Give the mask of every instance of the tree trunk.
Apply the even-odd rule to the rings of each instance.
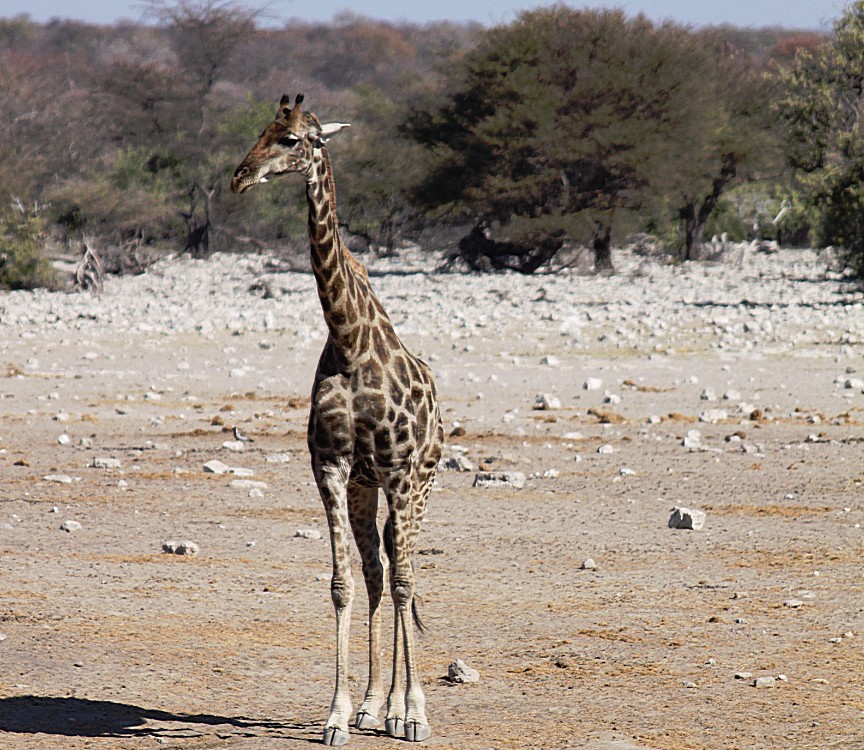
[[[599,273],[610,274],[614,273],[614,267],[612,262],[611,245],[611,225],[597,225],[593,239],[593,248],[595,256],[595,270]]]
[[[684,245],[682,249],[682,260],[691,260],[699,257],[704,241],[705,227],[710,216],[717,204],[727,184],[737,176],[737,160],[734,154],[723,154],[720,173],[712,182],[712,190],[704,199],[697,211],[695,201],[687,203],[682,209],[679,215],[684,224],[685,232]]]

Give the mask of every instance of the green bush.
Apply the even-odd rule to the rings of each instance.
[[[44,223],[38,215],[21,212],[0,217],[0,289],[31,289],[39,287],[53,286],[56,280],[53,268],[43,252],[46,238]]]

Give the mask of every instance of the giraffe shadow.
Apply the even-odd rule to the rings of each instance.
[[[0,698],[0,733],[42,734],[76,737],[130,737],[193,738],[215,733],[222,739],[238,736],[254,737],[263,735],[280,738],[319,741],[317,733],[318,725],[271,721],[238,716],[176,713],[118,702],[68,697],[49,697],[33,695]]]

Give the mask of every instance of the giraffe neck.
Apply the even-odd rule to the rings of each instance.
[[[348,250],[341,239],[336,214],[335,189],[329,156],[325,146],[315,150],[310,171],[307,176],[308,228],[310,238],[312,268],[316,279],[319,296],[331,340],[337,348],[347,353],[354,351],[361,326],[366,317],[370,297],[374,297],[369,286],[365,267]]]

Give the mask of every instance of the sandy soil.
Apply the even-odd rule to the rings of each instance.
[[[409,343],[434,364],[452,453],[462,450],[473,465],[527,474],[524,489],[473,489],[474,472],[441,471],[420,541],[419,584],[429,633],[420,640],[420,660],[433,736],[426,744],[438,748],[583,748],[587,750],[864,749],[864,394],[841,380],[864,377],[860,299],[829,275],[803,281],[824,291],[828,302],[803,304],[798,328],[810,332],[827,309],[838,318],[831,333],[773,344],[722,341],[753,306],[751,291],[715,305],[709,322],[686,309],[702,302],[679,297],[668,303],[692,326],[669,325],[662,343],[613,331],[624,324],[594,315],[582,320],[577,343],[565,332],[568,316],[595,308],[612,283],[641,288],[644,272],[614,282],[591,278],[408,277],[409,292],[398,291],[384,272],[374,280]],[[221,327],[203,331],[100,326],[98,304],[58,294],[50,303],[58,321],[69,321],[76,304],[97,310],[79,325],[27,324],[20,313],[43,298],[3,297],[0,370],[0,473],[0,749],[13,750],[180,748],[299,748],[318,741],[332,690],[335,624],[329,597],[329,544],[304,445],[306,405],[320,341],[294,328]],[[442,297],[459,296],[463,316],[494,315],[497,298],[510,327],[468,326],[451,336],[452,317],[425,328],[410,295],[425,284]],[[363,586],[358,576],[351,672],[357,704],[365,686]],[[701,531],[669,530],[667,520],[676,504],[705,510],[708,518]],[[212,459],[253,470],[259,493],[202,469]],[[481,672],[479,684],[451,685],[444,677],[457,656]],[[370,731],[351,733],[354,748],[398,747],[401,743]],[[111,280],[104,296],[111,304],[140,303],[123,280]],[[162,553],[163,541],[192,539],[201,549],[193,558]],[[255,440],[239,454],[223,448],[235,424]],[[765,271],[793,299],[800,275]],[[561,408],[533,410],[537,393],[554,394]],[[698,451],[681,445],[690,430],[699,430]],[[774,687],[753,687],[756,677],[779,676]],[[96,458],[118,459],[120,468],[94,468]],[[322,539],[296,538],[297,529],[318,529]],[[604,381],[597,391],[582,388],[589,376]],[[734,286],[733,269],[711,270]],[[72,533],[59,528],[68,519],[82,524]],[[590,556],[598,569],[580,569]]]

